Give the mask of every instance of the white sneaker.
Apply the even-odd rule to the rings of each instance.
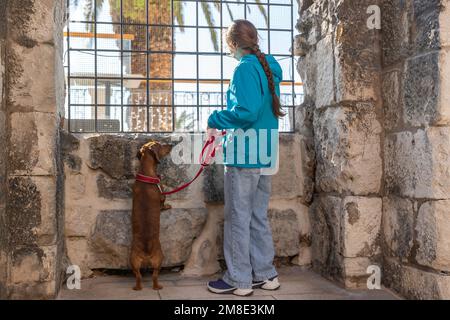
[[[249,296],[253,294],[253,289],[242,289],[238,288],[232,292],[234,293],[232,294],[239,296]]]
[[[275,290],[279,289],[281,285],[280,284],[277,275],[276,277],[263,281],[253,283],[253,288],[260,288],[266,290]]]

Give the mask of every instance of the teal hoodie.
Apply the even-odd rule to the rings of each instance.
[[[227,104],[227,110],[215,111],[208,118],[208,127],[227,131],[223,144],[224,158],[224,165],[257,168],[270,168],[276,165],[278,146],[278,120],[274,115],[272,109],[272,96],[268,84],[267,77],[256,55],[248,54],[242,57],[234,71],[226,94]],[[274,78],[276,95],[280,96],[280,83],[282,79],[282,70],[280,65],[272,55],[265,55]]]

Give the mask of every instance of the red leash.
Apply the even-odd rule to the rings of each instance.
[[[160,193],[163,195],[168,195],[176,193],[186,188],[196,180],[200,175],[203,171],[205,167],[210,165],[208,160],[215,158],[216,147],[215,149],[214,144],[216,137],[212,135],[206,142],[202,149],[199,159],[199,162],[201,166],[196,174],[193,179],[186,183],[170,191]],[[160,177],[151,177],[140,174],[136,174],[136,181],[153,184],[158,184],[159,186],[160,181]],[[209,145],[213,146],[212,150],[206,158],[205,160],[204,157],[205,153]],[[226,134],[226,132],[222,130],[221,134],[222,136]]]

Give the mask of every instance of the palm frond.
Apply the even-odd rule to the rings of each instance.
[[[255,1],[258,5],[259,10],[263,15],[266,22],[266,26],[268,27],[269,25],[268,16],[265,8],[264,5],[261,4],[261,0],[255,0]]]
[[[209,3],[203,2],[201,2],[201,7],[208,25],[210,27],[211,39],[212,40],[215,51],[219,51],[219,48],[216,29],[212,28],[214,27],[214,20],[212,16],[211,9],[209,5]]]
[[[175,20],[177,20],[179,27],[182,32],[184,32],[184,19],[182,3],[181,1],[174,1],[173,4],[173,11],[174,9],[173,15]]]

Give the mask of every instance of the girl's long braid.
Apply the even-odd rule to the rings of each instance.
[[[263,52],[261,52],[261,51],[258,44],[253,45],[255,46],[248,48],[250,49],[252,53],[256,55],[263,68],[268,80],[268,83],[270,91],[272,95],[273,103],[273,111],[274,115],[278,118],[285,116],[285,113],[282,111],[280,102],[279,98],[276,93],[275,88],[275,83],[273,78],[273,74]]]

